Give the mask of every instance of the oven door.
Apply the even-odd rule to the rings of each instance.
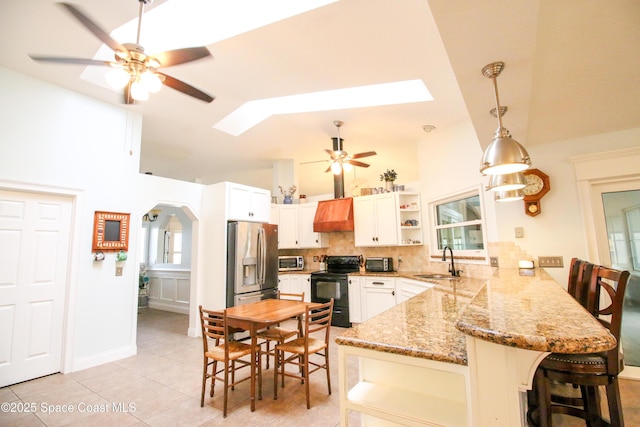
[[[322,303],[329,302],[332,297],[334,299],[334,303],[332,321],[332,326],[350,327],[349,314],[348,285],[348,278],[346,274],[341,274],[321,273],[321,274],[311,274],[311,301]]]

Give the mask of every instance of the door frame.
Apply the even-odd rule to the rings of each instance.
[[[82,231],[80,218],[81,207],[83,203],[83,193],[75,189],[39,185],[0,180],[0,189],[11,192],[31,193],[45,196],[56,196],[68,198],[71,204],[71,217],[69,227],[69,251],[67,263],[67,280],[65,284],[65,292],[63,318],[60,373],[73,372],[74,352],[74,336],[76,311],[78,272],[80,256],[79,251]]]
[[[602,254],[598,244],[598,229],[606,226],[601,200],[598,196],[599,192],[598,188],[605,184],[625,183],[640,180],[640,174],[637,166],[640,162],[640,147],[576,156],[569,158],[574,167],[580,206],[584,222],[584,232],[586,241],[588,258],[594,263],[599,264],[609,259],[608,253]],[[640,367],[626,366],[619,377],[640,380]]]

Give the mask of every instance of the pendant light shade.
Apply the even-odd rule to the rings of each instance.
[[[523,189],[526,185],[524,174],[520,172],[516,173],[501,175],[491,175],[488,186],[487,186],[486,190],[490,190],[495,192],[516,190]]]
[[[521,200],[525,197],[522,189],[517,190],[505,191],[494,192],[495,202],[508,202]]]
[[[504,62],[494,62],[483,67],[482,72],[485,77],[492,79],[494,86],[498,127],[491,143],[484,152],[482,158],[480,168],[480,172],[485,175],[496,175],[509,174],[522,171],[528,168],[531,163],[529,155],[525,148],[512,137],[507,129],[502,126],[502,111],[505,111],[500,106],[496,79],[504,67]]]

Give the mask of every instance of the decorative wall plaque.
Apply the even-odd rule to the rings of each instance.
[[[94,227],[92,251],[128,251],[128,239],[130,214],[126,213],[104,212],[96,211],[94,215]]]

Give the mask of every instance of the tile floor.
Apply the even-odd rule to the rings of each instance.
[[[199,407],[201,380],[202,348],[201,339],[186,337],[187,316],[149,309],[140,309],[137,356],[67,375],[56,374],[0,389],[0,402],[36,403],[36,413],[0,413],[0,426],[83,426],[93,424],[103,426],[216,426],[220,425],[253,427],[262,426],[339,426],[338,394],[337,349],[335,345],[330,349],[332,393],[329,397],[324,373],[318,372],[311,376],[311,409],[306,409],[303,386],[293,379],[288,379],[284,389],[280,389],[277,402],[272,399],[272,369],[264,371],[263,400],[256,403],[256,412],[250,412],[248,382],[243,383],[230,393],[228,418],[222,418],[222,392],[211,398],[206,395],[204,408]],[[621,390],[627,427],[640,425],[640,382],[621,380]],[[585,425],[568,418],[558,419],[560,426]],[[349,368],[351,381],[356,381],[357,367],[354,362]],[[357,413],[351,415],[350,424],[359,426]],[[72,413],[61,411],[65,404],[75,409]],[[333,327],[332,336],[338,335],[343,329]],[[112,408],[114,403],[123,410],[117,411]]]

